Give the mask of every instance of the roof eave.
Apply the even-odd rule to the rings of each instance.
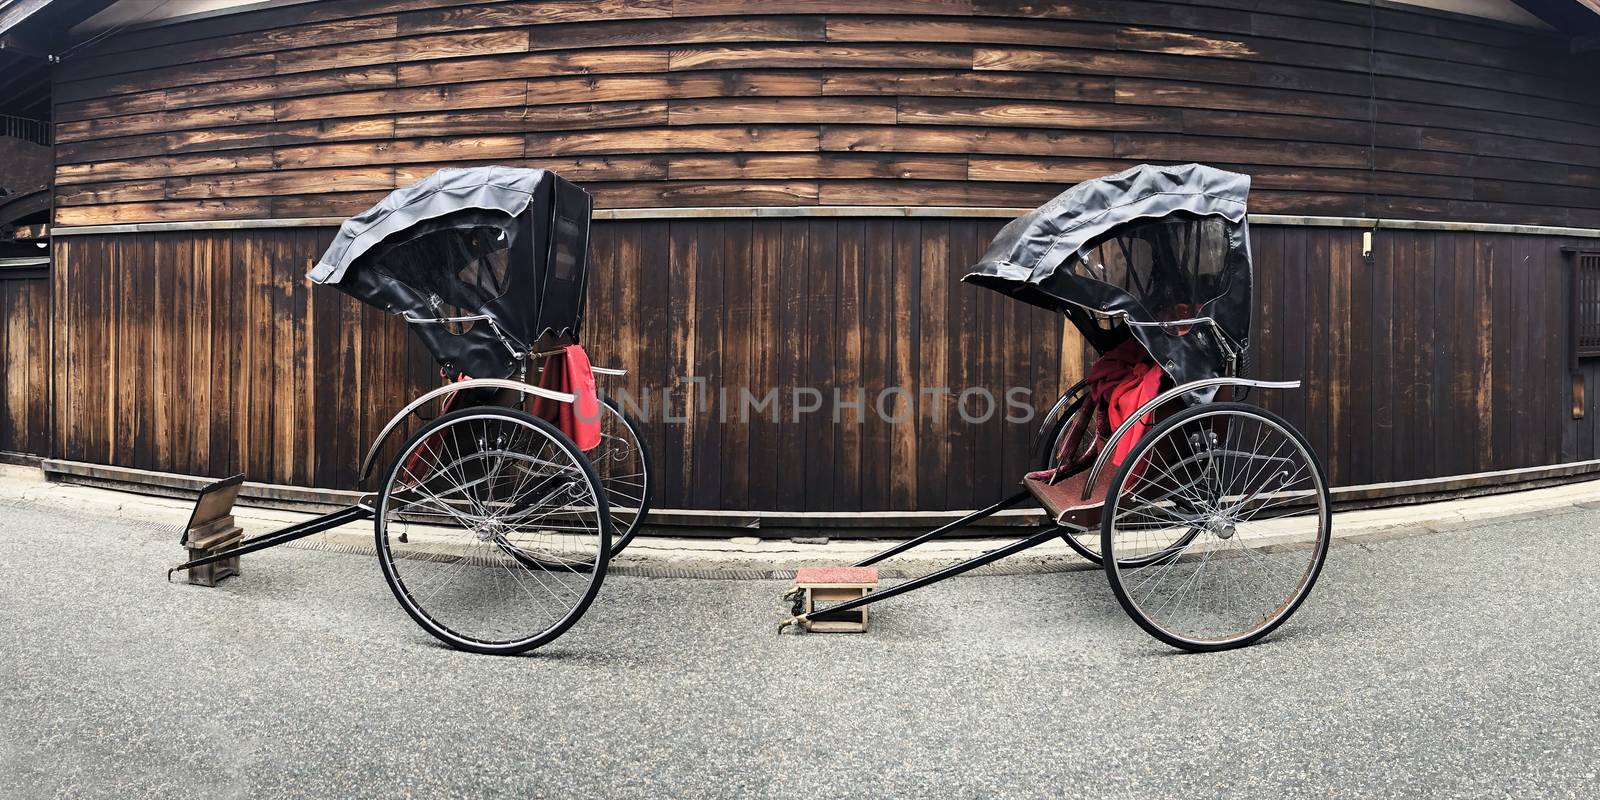
[[[0,47],[46,58],[58,53],[70,42],[70,29],[110,6],[114,0],[0,0]]]
[[[1600,36],[1600,0],[1512,0],[1515,4],[1538,18],[1558,31],[1576,38]]]

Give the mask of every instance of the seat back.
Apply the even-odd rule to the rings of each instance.
[[[1051,485],[1089,468],[1107,441],[1110,431],[1103,404],[1095,401],[1087,391],[1074,404],[1067,412],[1066,419],[1054,444],[1048,470],[1053,473],[1048,480]]]

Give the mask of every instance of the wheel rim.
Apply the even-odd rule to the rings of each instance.
[[[643,515],[648,512],[650,493],[650,479],[648,457],[638,433],[620,410],[608,399],[603,405],[604,409],[600,424],[601,443],[587,453],[606,495],[614,539],[612,546],[613,554],[622,550],[641,524]]]
[[[1304,598],[1319,570],[1327,548],[1330,526],[1328,496],[1322,472],[1302,439],[1285,425],[1258,413],[1239,409],[1208,409],[1161,427],[1130,453],[1107,511],[1108,547],[1113,560],[1107,569],[1125,606],[1146,629],[1173,643],[1209,647],[1226,646],[1260,638],[1287,618]]]
[[[384,570],[402,604],[428,631],[458,647],[522,650],[553,638],[571,625],[591,601],[603,575],[607,537],[604,500],[577,450],[531,420],[507,413],[477,412],[444,419],[414,440],[396,460],[377,508],[378,542]]]

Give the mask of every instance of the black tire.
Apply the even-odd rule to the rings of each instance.
[[[1134,446],[1112,482],[1101,524],[1101,552],[1111,556],[1102,564],[1114,594],[1126,612],[1145,632],[1174,647],[1198,653],[1244,647],[1265,637],[1289,619],[1309,595],[1325,562],[1332,533],[1331,497],[1322,465],[1303,435],[1275,413],[1254,406],[1227,402],[1189,407],[1159,424]],[[1191,592],[1196,599],[1190,625],[1178,624]],[[1237,620],[1223,606],[1228,598],[1239,598]],[[1208,605],[1200,599],[1209,588],[1216,601]],[[1170,595],[1157,595],[1165,584]]]
[[[621,447],[632,447],[633,453],[597,449],[590,451],[591,461],[606,491],[613,531],[611,556],[615,557],[631,542],[643,525],[652,506],[654,485],[651,454],[639,423],[624,411],[619,403],[606,396],[602,404],[611,412],[607,416],[617,427],[608,433],[604,420],[602,424],[602,448],[613,447],[604,438],[612,436],[628,440],[616,444]],[[608,473],[608,468],[628,470],[620,474]]]
[[[438,417],[413,434],[400,450],[381,485],[374,508],[375,543],[384,577],[401,607],[429,634],[459,650],[496,655],[518,654],[554,641],[580,619],[599,592],[610,551],[611,529],[606,500],[593,467],[575,445],[552,424],[521,411],[494,406],[461,409]],[[476,625],[466,617],[476,614],[485,617]],[[555,600],[550,609],[543,606],[546,594]]]

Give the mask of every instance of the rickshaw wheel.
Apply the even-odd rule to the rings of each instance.
[[[1062,528],[1061,539],[1078,555],[1096,566],[1100,566],[1103,562],[1098,549],[1100,534],[1090,529],[1083,530]]]
[[[650,466],[651,455],[638,423],[611,398],[605,397],[601,424],[601,445],[588,453],[607,497],[613,532],[613,539],[610,553],[614,558],[629,544],[642,526],[651,506],[653,494],[653,477]]]
[[[514,654],[536,648],[559,637],[581,617],[593,601],[604,578],[611,542],[611,525],[605,496],[593,467],[573,443],[552,424],[521,411],[498,407],[473,407],[440,416],[415,433],[396,455],[375,503],[375,541],[382,573],[401,606],[428,633],[457,649],[486,654]]]
[[[1292,615],[1308,595],[1323,566],[1331,538],[1331,500],[1324,471],[1303,435],[1275,413],[1246,404],[1226,402],[1191,407],[1174,415],[1141,438],[1119,468],[1102,517],[1101,552],[1109,557],[1102,563],[1114,593],[1125,611],[1149,634],[1174,647],[1194,651],[1216,651],[1249,645],[1272,632]]]

